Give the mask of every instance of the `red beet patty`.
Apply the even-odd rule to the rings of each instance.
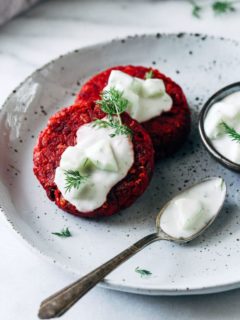
[[[61,209],[77,216],[88,217],[93,217],[110,216],[116,213],[120,210],[130,206],[146,189],[150,181],[154,166],[154,152],[151,139],[146,131],[142,127],[142,126],[132,119],[126,113],[122,115],[123,123],[127,125],[132,130],[133,134],[132,140],[134,149],[134,163],[130,169],[126,177],[114,186],[108,194],[106,202],[99,208],[90,212],[79,212],[74,206],[64,199],[61,193],[54,182],[55,170],[59,165],[62,153],[68,146],[72,146],[76,144],[76,133],[80,126],[105,115],[101,111],[96,112],[87,105],[80,106],[76,104],[67,108],[63,109],[50,118],[46,128],[40,133],[37,144],[34,149],[34,154],[33,158],[34,164],[34,172],[37,178],[45,190],[49,198],[57,204]]]
[[[141,123],[151,137],[157,158],[162,158],[171,155],[181,146],[188,136],[190,129],[190,112],[185,95],[180,87],[168,77],[161,73],[157,70],[140,66],[119,66],[111,68],[96,75],[84,84],[77,96],[76,101],[82,104],[90,103],[91,108],[95,109],[95,101],[100,98],[100,93],[107,84],[109,76],[112,70],[119,70],[132,76],[144,79],[146,72],[152,70],[154,78],[162,79],[166,87],[166,91],[171,97],[173,101],[173,105],[170,111],[162,113],[160,116],[153,118],[145,122]]]

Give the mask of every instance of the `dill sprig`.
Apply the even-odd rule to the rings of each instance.
[[[99,119],[94,122],[94,126],[98,126],[102,128],[110,127],[114,129],[115,129],[115,133],[110,136],[113,137],[120,134],[123,135],[132,135],[132,130],[126,126],[122,124],[121,114],[126,111],[128,104],[128,100],[123,97],[123,93],[113,87],[108,90],[102,92],[101,95],[101,100],[97,100],[96,103],[100,105],[102,111],[106,113],[107,115],[107,121],[105,120],[101,120]]]
[[[154,71],[150,70],[149,71],[145,73],[145,79],[149,79],[153,78],[153,72]]]
[[[216,15],[225,14],[231,12],[233,12],[237,10],[235,6],[235,4],[240,2],[240,1],[230,1],[226,0],[224,1],[214,1],[211,5],[211,7],[213,11]],[[201,15],[204,8],[204,6],[198,4],[197,1],[191,0],[189,0],[189,2],[192,6],[192,15],[197,18],[201,18]]]
[[[65,180],[66,182],[65,187],[65,191],[67,192],[71,191],[72,188],[79,189],[80,185],[87,180],[87,176],[82,176],[79,171],[69,170],[65,170],[64,174],[65,174],[66,179]]]
[[[191,0],[189,1],[192,6],[192,15],[197,18],[201,18],[201,14],[203,9],[204,8],[195,2],[196,1]]]
[[[128,104],[128,100],[123,97],[123,92],[118,91],[118,90],[113,87],[109,88],[111,89],[102,92],[101,95],[101,100],[96,101],[96,103],[100,105],[102,110],[102,111],[111,116],[116,115],[118,116],[120,124],[122,124],[120,114],[124,112],[127,108]]]
[[[237,132],[234,128],[230,127],[227,123],[223,122],[220,124],[224,127],[225,133],[229,135],[233,141],[239,142],[240,144],[240,133]]]
[[[140,274],[141,277],[144,277],[152,275],[153,274],[149,271],[145,269],[141,269],[138,267],[136,267],[135,270],[135,272]]]
[[[65,228],[64,230],[63,228],[61,232],[54,232],[51,234],[61,237],[71,237],[72,235],[68,228]]]
[[[132,136],[132,130],[126,126],[124,125],[119,125],[118,119],[114,118],[113,117],[110,121],[102,120],[99,119],[94,122],[94,127],[97,126],[101,128],[105,128],[110,127],[116,130],[115,131],[113,134],[110,134],[110,137],[114,137],[117,135],[127,135]]]
[[[232,12],[236,11],[234,4],[240,1],[215,1],[212,5],[212,7],[213,11],[217,14],[222,14],[230,12]]]

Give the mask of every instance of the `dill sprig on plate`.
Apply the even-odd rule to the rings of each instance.
[[[107,120],[101,120],[99,119],[94,122],[94,126],[99,126],[97,127],[104,128],[109,127],[114,128],[115,132],[109,136],[114,137],[117,135],[127,135],[132,136],[132,130],[126,126],[122,123],[121,114],[126,111],[128,104],[128,100],[123,97],[123,93],[113,87],[109,88],[111,89],[101,92],[101,100],[97,100],[96,103],[100,105],[102,111],[107,114]]]
[[[87,176],[82,176],[79,171],[69,170],[65,170],[64,175],[65,173],[65,180],[66,182],[65,187],[65,191],[67,192],[71,191],[72,188],[79,189],[81,183],[86,182],[87,178]]]
[[[63,229],[61,232],[54,232],[51,234],[61,237],[66,237],[64,238],[69,237],[73,236],[72,235],[68,228]]]
[[[232,140],[240,143],[240,133],[237,132],[234,128],[230,127],[227,123],[223,122],[220,124],[222,125],[224,129],[226,134],[229,135],[229,136]]]
[[[141,269],[138,267],[136,267],[135,270],[136,273],[140,274],[141,277],[146,277],[152,275],[152,271],[151,273],[150,271],[145,269]]]

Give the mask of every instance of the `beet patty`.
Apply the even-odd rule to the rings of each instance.
[[[55,170],[59,165],[62,154],[68,146],[74,146],[76,143],[76,133],[80,126],[81,126],[103,116],[104,113],[96,112],[87,105],[80,106],[76,104],[67,108],[63,109],[50,118],[46,128],[40,133],[37,144],[34,149],[34,173],[45,190],[49,198],[57,204],[61,209],[77,216],[91,217],[111,216],[120,210],[130,206],[146,189],[150,181],[154,166],[154,152],[151,140],[147,132],[143,129],[141,125],[129,117],[126,113],[122,115],[123,123],[129,127],[133,133],[134,163],[130,169],[126,177],[115,185],[108,194],[106,202],[102,206],[95,210],[90,212],[80,212],[72,204],[65,200],[54,182]]]
[[[167,92],[171,97],[173,101],[173,105],[170,111],[162,113],[161,115],[140,124],[148,131],[148,132],[151,137],[157,158],[162,158],[173,154],[182,144],[186,139],[190,130],[190,111],[188,107],[187,101],[183,92],[179,85],[174,82],[168,77],[161,73],[157,70],[140,66],[119,66],[111,68],[96,75],[84,84],[77,96],[76,102],[84,105],[88,102],[92,110],[95,108],[95,101],[100,98],[100,94],[108,82],[108,79],[112,70],[119,70],[132,76],[144,79],[147,72],[152,70],[153,78],[157,78],[163,80]]]

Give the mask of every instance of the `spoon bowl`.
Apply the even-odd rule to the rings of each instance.
[[[217,177],[212,177],[204,179],[199,183],[196,183],[196,184],[185,189],[180,192],[166,203],[162,208],[157,216],[156,221],[156,227],[157,231],[164,239],[165,240],[173,241],[177,243],[186,243],[191,241],[198,237],[214,222],[221,210],[223,206],[225,199],[227,190],[225,181],[221,178]],[[214,215],[212,216],[204,226],[190,236],[186,237],[179,237],[181,238],[174,237],[166,233],[161,227],[161,219],[163,215],[166,210],[171,204],[175,199],[180,197],[190,190],[198,186],[207,182],[211,182],[218,181],[221,180],[221,187],[223,192],[223,196],[219,199],[218,206],[218,208]]]
[[[176,196],[166,203],[157,216],[156,221],[156,232],[146,236],[138,241],[128,248],[113,258],[94,270],[72,284],[46,299],[41,303],[38,315],[40,319],[48,319],[58,317],[62,315],[83,296],[106,276],[115,269],[122,263],[127,260],[148,245],[156,241],[161,240],[173,241],[177,243],[186,243],[191,241],[196,238],[206,230],[211,225],[218,215],[223,205],[226,194],[226,185],[223,179],[216,177],[212,177],[203,180],[199,183],[182,191]],[[186,236],[174,236],[167,233],[162,226],[162,220],[168,209],[172,205],[176,199],[180,198],[184,193],[188,193],[195,188],[199,187],[207,183],[220,183],[220,186],[222,193],[221,197],[216,197],[218,202],[214,212],[204,224],[191,234]]]

